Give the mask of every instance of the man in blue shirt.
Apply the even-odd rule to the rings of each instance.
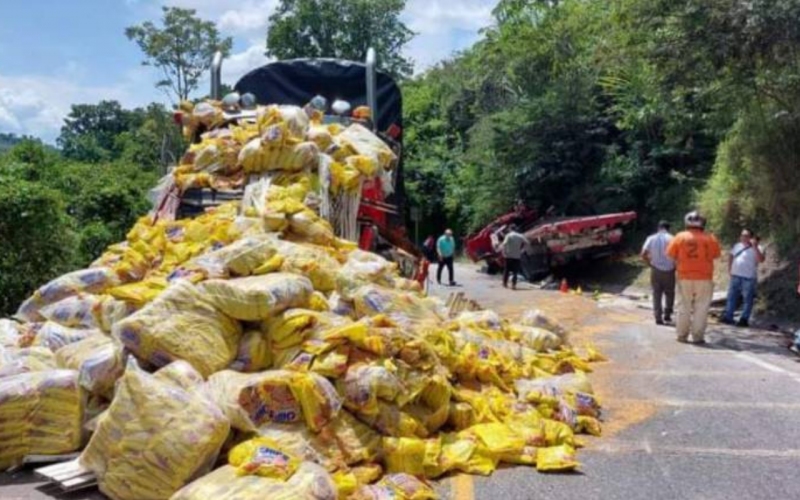
[[[666,221],[659,221],[658,232],[648,237],[643,246],[641,256],[651,268],[651,284],[653,295],[653,306],[656,324],[660,325],[671,322],[671,316],[674,308],[676,282],[674,261],[666,255],[666,249],[673,237],[669,232],[670,226]],[[665,297],[666,306],[662,313],[662,297]]]
[[[454,279],[453,259],[455,251],[455,242],[453,237],[453,233],[451,229],[446,229],[445,233],[438,238],[436,245],[436,251],[438,259],[437,278],[437,283],[441,285],[442,269],[447,266],[449,278],[449,285],[454,287],[455,283]]]

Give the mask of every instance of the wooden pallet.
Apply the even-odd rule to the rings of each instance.
[[[475,311],[484,309],[475,301],[467,298],[464,292],[452,292],[448,297],[446,304],[448,308],[448,313],[449,317],[453,318],[457,316],[462,312],[467,311]]]
[[[80,465],[77,458],[69,461],[39,468],[35,470],[35,475],[57,486],[64,492],[70,492],[95,486],[97,483],[97,479],[94,473]]]

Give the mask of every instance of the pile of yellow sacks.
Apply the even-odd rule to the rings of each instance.
[[[18,463],[26,454],[75,452],[85,445],[83,434],[92,434],[80,461],[97,475],[100,489],[114,500],[296,498],[322,499],[437,498],[430,480],[449,473],[490,474],[502,463],[529,465],[543,471],[575,469],[579,433],[600,434],[599,404],[585,375],[602,356],[591,348],[579,354],[567,344],[567,331],[540,311],[529,312],[516,324],[490,311],[466,312],[452,319],[441,301],[425,296],[419,284],[399,276],[397,265],[340,238],[321,213],[320,199],[348,186],[348,174],[366,180],[391,169],[395,159],[391,150],[363,126],[322,125],[296,107],[260,107],[255,118],[205,133],[174,172],[178,185],[213,185],[214,178],[231,180],[245,172],[262,175],[248,186],[243,202],[223,204],[190,221],[143,216],[120,244],[113,245],[87,269],[75,271],[45,284],[23,303],[14,320],[0,320],[0,467]],[[214,103],[201,103],[190,126],[211,125],[222,115]]]

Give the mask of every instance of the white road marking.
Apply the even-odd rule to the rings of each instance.
[[[786,375],[796,382],[800,383],[800,373],[794,372],[763,360],[751,354],[741,352],[736,355],[741,359],[761,367],[769,371]]]
[[[623,408],[626,404],[648,404],[657,406],[661,406],[683,408],[711,408],[748,409],[785,410],[800,411],[800,403],[751,402],[723,401],[679,400],[675,399],[649,399],[615,398],[609,404],[609,408],[619,409]]]
[[[745,449],[723,448],[713,448],[669,445],[653,445],[647,441],[637,442],[622,440],[606,440],[600,444],[586,448],[587,452],[623,453],[642,452],[649,454],[657,453],[704,455],[713,455],[764,458],[782,458],[795,459],[800,458],[800,449],[786,449],[782,450],[766,449]]]

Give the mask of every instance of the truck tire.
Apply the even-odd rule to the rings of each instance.
[[[521,261],[521,271],[526,280],[530,282],[534,282],[542,279],[550,274],[549,258],[546,250],[543,246],[542,248],[534,247],[533,252],[523,255]]]

